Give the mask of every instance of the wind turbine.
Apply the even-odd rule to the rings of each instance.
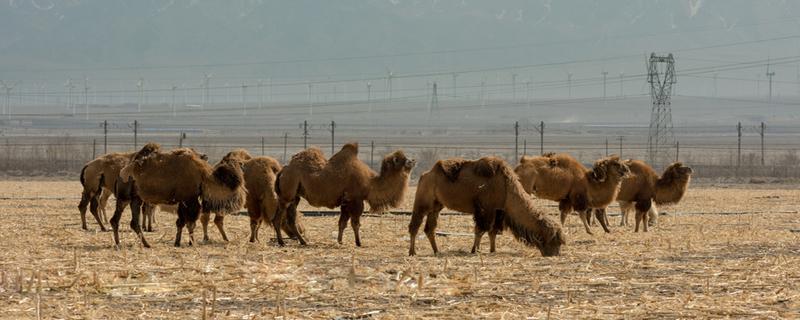
[[[67,82],[65,83],[65,87],[69,88],[68,89],[67,104],[67,108],[72,110],[72,116],[75,116],[76,112],[72,99],[72,93],[75,86],[73,83],[71,78],[68,78]]]
[[[4,112],[6,115],[9,120],[10,118],[11,111],[10,102],[10,94],[11,92],[17,84],[16,82],[12,83],[7,83],[4,81],[0,80],[0,86],[1,84],[6,93],[6,100]]]

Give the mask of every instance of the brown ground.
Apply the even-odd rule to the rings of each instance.
[[[129,230],[130,213],[123,214],[122,250],[113,249],[111,235],[90,224],[90,232],[81,231],[77,205],[81,189],[78,182],[34,182],[0,181],[0,273],[0,318],[36,318],[38,301],[42,318],[201,318],[204,307],[209,317],[226,318],[336,318],[348,319],[367,314],[377,318],[516,318],[529,317],[580,318],[718,318],[799,318],[800,310],[800,233],[789,230],[800,229],[799,188],[765,186],[761,189],[730,187],[692,187],[683,203],[673,208],[659,208],[666,213],[652,233],[640,234],[616,226],[606,235],[595,225],[596,236],[586,235],[576,215],[567,220],[568,244],[559,258],[542,258],[538,252],[511,239],[507,232],[498,238],[497,254],[470,255],[472,223],[471,217],[450,215],[441,217],[439,231],[457,234],[438,237],[442,257],[433,257],[426,239],[418,241],[418,257],[407,258],[407,215],[367,216],[362,221],[362,238],[366,247],[355,249],[349,240],[342,246],[336,245],[336,217],[306,217],[304,221],[310,246],[305,249],[292,240],[285,249],[271,243],[248,244],[249,224],[246,216],[227,217],[226,225],[231,241],[223,244],[214,227],[210,228],[212,243],[174,249],[174,216],[158,213],[156,232],[148,234],[153,249],[142,249]],[[541,202],[544,209],[556,216],[557,208],[550,202]],[[261,227],[261,239],[273,238],[271,228]],[[29,280],[38,270],[42,282]],[[408,197],[405,210],[410,209],[412,195]],[[612,226],[618,224],[618,217],[611,217]],[[483,249],[488,249],[488,240],[485,236]],[[345,239],[352,239],[350,228]]]

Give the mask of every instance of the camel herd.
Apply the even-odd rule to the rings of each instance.
[[[257,242],[260,224],[265,223],[273,227],[278,245],[286,245],[282,233],[306,246],[305,233],[297,208],[301,198],[316,207],[340,208],[337,239],[340,245],[349,220],[354,233],[356,246],[361,246],[360,222],[365,200],[374,214],[397,207],[402,203],[415,162],[399,150],[384,156],[378,173],[358,158],[358,145],[350,142],[328,159],[315,147],[298,152],[285,167],[271,157],[254,157],[244,150],[231,151],[215,164],[209,164],[207,156],[191,148],[163,150],[159,144],[149,143],[136,152],[105,154],[87,163],[81,171],[80,179],[83,191],[79,207],[83,229],[87,229],[86,218],[87,207],[102,230],[106,231],[105,205],[112,194],[116,197],[116,208],[109,222],[113,231],[115,245],[119,246],[119,222],[124,208],[130,206],[132,214],[130,225],[144,247],[150,247],[143,232],[152,230],[156,207],[177,214],[175,246],[180,246],[184,226],[188,232],[190,246],[194,241],[194,230],[198,218],[203,226],[204,241],[208,241],[207,227],[211,212],[215,214],[214,222],[224,241],[228,240],[224,228],[224,215],[246,208],[250,219],[250,242]],[[566,240],[562,226],[570,213],[577,211],[587,233],[591,234],[592,214],[606,232],[610,232],[606,208],[614,201],[619,202],[622,213],[621,226],[627,225],[628,212],[635,209],[635,232],[642,225],[644,232],[656,221],[656,205],[677,203],[685,195],[693,170],[680,163],[673,163],[659,176],[649,165],[639,160],[625,160],[612,156],[598,160],[588,169],[570,155],[549,153],[540,156],[523,156],[516,168],[512,168],[501,158],[489,156],[474,160],[456,158],[437,161],[432,168],[420,175],[408,230],[410,237],[409,255],[414,255],[417,234],[424,220],[424,231],[435,255],[439,252],[435,238],[439,212],[445,208],[471,214],[475,223],[472,253],[479,251],[482,236],[488,232],[491,252],[496,250],[495,241],[497,234],[506,229],[519,241],[540,251],[543,256],[557,256]],[[560,223],[537,208],[531,196],[558,202]]]

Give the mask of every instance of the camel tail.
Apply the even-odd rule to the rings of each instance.
[[[85,172],[88,167],[88,165],[85,165],[82,169],[80,175],[80,181],[82,186],[85,186]]]

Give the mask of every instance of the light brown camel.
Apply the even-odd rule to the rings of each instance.
[[[134,181],[137,195],[145,202],[152,205],[165,204],[178,204],[177,232],[174,246],[180,246],[183,226],[187,227],[190,239],[189,244],[193,243],[193,233],[195,224],[200,214],[202,201],[202,210],[223,213],[237,211],[243,205],[245,195],[241,164],[235,161],[222,162],[213,168],[193,150],[185,148],[162,152],[159,144],[149,143],[135,154],[130,164],[121,170],[120,177],[126,181]],[[134,211],[132,226],[139,236],[144,245],[148,246],[138,226],[138,212]],[[119,220],[118,212],[111,221],[114,228],[115,243],[119,244],[117,229]]]
[[[380,173],[376,173],[358,158],[358,143],[348,143],[327,161],[319,148],[310,148],[294,155],[289,163],[280,172],[277,178],[276,189],[279,199],[279,210],[273,223],[279,245],[284,245],[279,227],[287,215],[287,209],[292,203],[296,205],[301,197],[305,198],[311,206],[332,208],[341,207],[337,242],[342,243],[343,232],[349,219],[354,232],[356,246],[361,246],[359,231],[360,220],[364,207],[364,200],[369,203],[371,212],[380,212],[391,207],[397,207],[402,201],[407,188],[410,173],[415,164],[415,160],[407,158],[403,152],[398,150],[384,157],[381,166]],[[291,230],[296,230],[296,222],[288,218],[287,224]],[[296,233],[301,244],[306,242],[300,234]]]
[[[542,156],[523,157],[515,169],[525,190],[539,198],[555,201],[559,202],[559,209],[561,213],[561,223],[564,224],[568,215],[573,210],[578,212],[587,233],[592,234],[587,220],[592,208],[605,208],[616,198],[621,182],[629,171],[628,167],[615,155],[595,161],[592,171],[588,169],[570,155],[549,153]],[[605,220],[597,218],[605,232],[610,232]]]
[[[276,176],[282,167],[278,161],[273,158],[265,156],[259,157],[252,157],[246,150],[238,149],[228,153],[221,161],[228,161],[235,158],[243,162],[242,166],[247,194],[245,205],[250,219],[250,225],[251,231],[250,242],[256,242],[258,238],[258,231],[261,223],[269,223],[273,221],[278,208],[278,199],[275,189]],[[296,221],[298,230],[302,235],[303,229],[297,215],[296,207],[293,203],[287,210],[287,215],[290,215],[292,220]],[[291,238],[298,238],[284,222],[283,229]],[[204,224],[208,222],[208,214],[204,212],[201,220],[206,217]],[[223,216],[218,214],[215,223]],[[221,222],[218,226],[221,231]]]
[[[566,242],[560,225],[540,211],[534,208],[533,202],[527,194],[513,171],[502,159],[494,157],[485,157],[477,160],[451,159],[438,161],[431,170],[424,173],[420,178],[416,193],[411,221],[409,225],[410,242],[409,255],[415,255],[415,240],[422,221],[426,220],[424,231],[432,247],[434,254],[438,253],[435,236],[439,212],[444,208],[472,214],[475,222],[475,235],[472,252],[479,251],[482,235],[488,230],[490,242],[490,252],[495,252],[495,240],[497,233],[507,226],[515,237],[527,245],[537,247],[544,256],[560,255],[560,246]]]
[[[108,199],[113,192],[116,181],[122,168],[127,165],[134,153],[110,153],[101,156],[87,163],[82,169],[80,176],[80,180],[83,187],[82,197],[78,206],[81,216],[81,221],[82,229],[87,230],[86,215],[87,206],[103,232],[107,230],[102,222],[108,222],[106,215],[106,208]]]
[[[627,160],[623,162],[630,168],[631,173],[629,177],[623,180],[617,199],[620,205],[621,213],[621,226],[627,225],[627,215],[635,206],[636,216],[635,231],[638,232],[640,222],[643,222],[643,231],[648,232],[648,219],[656,219],[657,212],[656,205],[665,205],[677,203],[681,200],[688,188],[693,170],[679,162],[674,163],[666,168],[661,177],[645,162],[638,160]],[[607,219],[604,209],[598,216]]]

